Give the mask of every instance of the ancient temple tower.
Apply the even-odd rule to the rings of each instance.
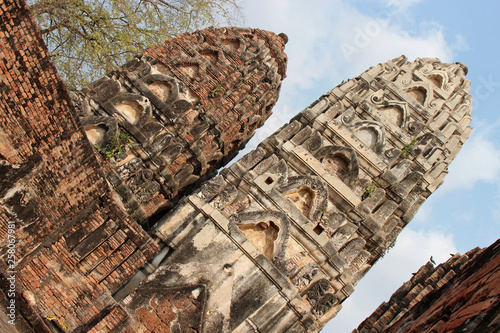
[[[170,249],[170,254],[155,272],[136,290],[124,298],[122,305],[131,313],[135,313],[138,324],[152,331],[152,322],[169,327],[184,325],[202,332],[312,332],[320,330],[340,309],[344,300],[352,293],[356,284],[393,243],[424,201],[443,181],[449,164],[457,154],[470,133],[471,107],[467,69],[463,64],[445,64],[434,58],[419,59],[409,63],[403,56],[371,68],[356,78],[343,83],[321,97],[247,155],[206,183],[194,194],[181,201],[174,210],[157,223],[152,233]],[[167,319],[164,308],[177,301]]]
[[[234,154],[270,114],[270,109],[276,101],[281,81],[285,74],[286,58],[283,52],[285,36],[252,29],[210,29],[177,37],[174,41],[149,49],[140,57],[71,98],[58,74],[27,5],[23,0],[0,0],[0,304],[3,312],[15,317],[15,325],[5,322],[5,313],[0,313],[0,331],[48,333],[65,331],[70,332],[136,332],[130,315],[117,301],[117,291],[139,271],[152,272],[166,252],[137,222],[150,216],[186,186],[203,177]],[[15,302],[15,309],[6,309]]]
[[[286,35],[248,28],[228,28],[220,29],[208,28],[194,33],[181,35],[146,50],[143,54],[109,75],[93,83],[74,96],[80,118],[89,139],[100,153],[102,164],[107,174],[107,178],[127,211],[147,228],[147,219],[160,209],[171,205],[171,201],[188,186],[211,175],[228,161],[232,159],[271,114],[271,110],[277,100],[282,81],[285,76],[287,59],[283,51],[287,40]]]

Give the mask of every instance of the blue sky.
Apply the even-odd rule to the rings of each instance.
[[[444,184],[425,203],[418,214],[398,238],[396,245],[382,260],[378,262],[358,285],[353,295],[346,301],[339,315],[326,326],[323,332],[349,333],[382,302],[388,300],[392,293],[432,256],[439,262],[446,261],[455,252],[464,253],[477,246],[486,247],[500,237],[500,134],[500,21],[498,17],[500,1],[430,1],[408,0],[350,1],[332,0],[328,1],[300,0],[248,0],[243,3],[246,26],[288,34],[289,40],[285,50],[289,57],[288,76],[283,83],[281,95],[271,117],[263,128],[259,130],[247,147],[252,148],[312,102],[344,80],[358,75],[369,67],[404,54],[412,61],[418,57],[437,57],[446,62],[463,62],[468,66],[474,107],[472,125],[474,129],[470,138],[450,168]]]

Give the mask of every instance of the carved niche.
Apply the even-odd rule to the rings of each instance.
[[[272,211],[258,211],[256,212],[247,212],[236,214],[231,216],[231,221],[238,226],[239,230],[270,260],[276,263],[281,264],[284,260],[287,247],[290,235],[290,223],[287,216],[283,213]]]
[[[328,190],[326,185],[317,177],[303,176],[288,177],[288,182],[278,187],[278,191],[280,192],[296,206],[302,213],[307,218],[314,222],[318,221],[326,210],[328,202]]]
[[[321,148],[314,154],[317,159],[322,162],[326,170],[328,170],[331,174],[336,176],[349,186],[352,186],[358,177],[359,173],[359,166],[355,151],[352,147],[329,146]]]

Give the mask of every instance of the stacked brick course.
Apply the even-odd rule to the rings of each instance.
[[[15,275],[17,291],[16,296],[20,316],[28,312],[41,320],[16,321],[23,331],[40,331],[60,323],[72,331],[87,331],[117,305],[111,294],[158,252],[158,246],[115,202],[93,150],[87,139],[76,114],[70,97],[52,64],[38,29],[24,1],[0,1],[0,125],[0,249],[1,267],[6,278]],[[14,225],[16,262],[7,260],[9,237],[9,225]],[[4,296],[2,304],[9,300]]]
[[[500,331],[500,240],[485,249],[476,248],[463,255],[455,254],[447,261],[435,267],[433,263],[429,262],[420,268],[416,274],[393,294],[388,302],[383,302],[353,333],[397,332],[402,333],[433,332],[437,333],[446,332],[475,332],[479,333],[496,332]]]

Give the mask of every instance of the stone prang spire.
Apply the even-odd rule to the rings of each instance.
[[[345,82],[321,97],[247,155],[203,185],[199,191],[183,200],[174,210],[158,222],[153,232],[172,252],[155,273],[123,302],[128,311],[138,314],[136,320],[146,326],[152,313],[145,310],[153,299],[158,299],[168,290],[181,294],[203,310],[196,329],[205,332],[311,332],[318,331],[340,310],[342,302],[352,293],[357,283],[394,242],[401,231],[413,217],[426,198],[443,182],[448,166],[470,134],[471,106],[467,68],[462,64],[445,64],[434,58],[419,59],[409,63],[403,56],[371,68],[356,78]]]

